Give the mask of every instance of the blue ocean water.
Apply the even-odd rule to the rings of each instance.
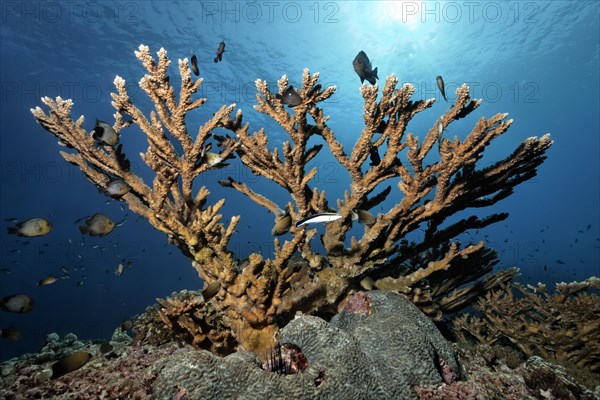
[[[110,201],[59,155],[56,139],[37,125],[29,110],[39,105],[42,95],[74,99],[73,118],[85,115],[85,126],[90,132],[96,118],[113,122],[110,94],[116,74],[126,79],[133,101],[149,113],[151,104],[136,84],[146,71],[132,53],[143,43],[155,54],[163,46],[171,58],[171,82],[178,82],[177,60],[196,54],[204,83],[198,95],[210,99],[188,119],[192,133],[223,104],[236,103],[254,132],[265,126],[271,145],[280,147],[287,136],[277,124],[255,111],[255,79],[265,79],[273,90],[283,74],[300,87],[303,68],[320,73],[321,84],[338,86],[337,94],[320,105],[331,118],[328,123],[348,152],[363,127],[360,82],[351,64],[358,51],[364,50],[378,69],[381,86],[390,73],[416,86],[415,98],[436,98],[439,102],[413,119],[407,130],[421,137],[448,107],[436,89],[435,76],[444,76],[450,101],[457,86],[468,82],[472,96],[485,102],[466,119],[450,125],[445,134],[464,138],[479,118],[506,112],[514,121],[511,129],[489,147],[480,167],[508,156],[525,138],[551,133],[554,143],[537,177],[517,187],[512,196],[485,210],[467,210],[458,217],[510,212],[508,220],[460,237],[463,242],[483,240],[500,254],[499,268],[519,266],[524,282],[543,282],[553,287],[554,282],[580,280],[600,273],[600,255],[599,2],[591,1],[416,2],[412,1],[249,1],[2,1],[0,9],[0,245],[0,297],[24,292],[32,296],[37,308],[26,314],[0,313],[0,328],[16,327],[23,333],[20,342],[0,338],[0,360],[38,350],[49,332],[74,333],[83,338],[109,338],[116,325],[174,291],[200,288],[202,283],[188,260],[157,231],[118,201]],[[281,188],[257,178],[235,161],[229,167],[200,178],[216,200],[225,196],[224,220],[241,213],[242,220],[230,246],[241,258],[256,250],[267,256],[273,253],[272,216],[236,192],[219,187],[217,180],[232,176],[283,205],[289,199]],[[348,189],[349,177],[325,148],[313,164],[319,171],[312,184],[327,191],[330,205]],[[74,220],[100,212],[125,223],[103,238],[82,237]],[[12,217],[21,220],[43,216],[54,224],[51,234],[36,238],[18,238],[6,233]],[[121,138],[134,167],[145,179],[152,179],[137,154],[147,148],[145,136],[135,127]],[[47,286],[37,286],[37,281],[49,274],[61,275],[64,266],[70,277]],[[222,63],[214,64],[212,60],[220,40],[227,44]],[[382,207],[385,211],[401,196],[396,189]],[[114,274],[118,263],[128,265],[121,277]]]

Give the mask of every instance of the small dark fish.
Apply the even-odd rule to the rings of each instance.
[[[52,275],[48,275],[48,276],[38,281],[38,286],[42,286],[49,285],[56,282],[57,280],[57,278],[56,277]]]
[[[0,329],[0,336],[7,339],[15,341],[20,340],[22,336],[22,333],[17,329],[13,327],[10,327],[6,328]]]
[[[294,88],[292,84],[281,94],[276,94],[275,98],[279,99],[282,104],[288,105],[288,107],[294,107],[302,103],[302,99],[298,93]]]
[[[589,224],[586,226],[586,230],[590,230],[592,226],[593,225]]]
[[[561,265],[565,264],[562,260],[558,259],[554,261],[556,262],[556,263]]]
[[[199,76],[199,71],[197,63],[197,59],[195,55],[196,54],[192,54],[191,59],[191,68],[193,73],[197,76]]]
[[[113,350],[114,347],[108,342],[104,342],[100,345],[99,349],[102,354],[104,354],[108,353]]]
[[[437,85],[445,101],[448,101],[445,94],[445,85],[442,77],[441,76],[437,76],[436,79]]]
[[[373,69],[370,61],[368,57],[365,52],[361,50],[357,55],[353,61],[353,66],[355,71],[361,80],[361,84],[366,80],[372,85],[376,84],[376,79],[379,79],[377,73],[377,68]]]
[[[55,379],[68,373],[76,370],[80,368],[84,365],[89,361],[91,357],[90,353],[84,351],[80,351],[68,356],[63,358],[52,365],[52,379]]]
[[[133,322],[130,320],[125,320],[121,325],[121,330],[124,332],[132,329],[133,327]]]
[[[362,224],[370,227],[376,223],[376,217],[371,213],[365,210],[360,209],[356,209],[353,213],[352,218],[352,220],[358,220],[358,222]]]
[[[208,301],[218,293],[220,289],[220,284],[218,281],[214,281],[209,285],[201,292],[203,297],[204,301]]]
[[[381,161],[377,146],[371,145],[369,150],[370,152],[370,161],[369,165],[372,166],[378,166]]]
[[[98,140],[104,144],[112,147],[117,143],[119,139],[118,135],[111,125],[105,122],[101,121],[97,119],[92,135],[94,139]]]
[[[543,269],[544,267],[544,271],[547,271],[547,265],[544,265]]]
[[[35,302],[28,295],[24,294],[13,295],[4,297],[0,302],[0,310],[9,312],[20,313],[25,313],[30,311],[35,307]]]
[[[115,223],[108,217],[102,214],[97,213],[90,217],[85,220],[85,226],[80,226],[79,229],[82,234],[88,234],[91,236],[97,236],[101,237],[106,235],[110,233],[115,227]]]
[[[226,187],[233,187],[233,183],[235,182],[232,177],[227,177],[227,179],[225,180],[219,180],[218,182],[221,186]]]
[[[285,213],[285,214],[277,216],[275,219],[275,224],[272,229],[271,234],[274,236],[279,236],[284,234],[288,232],[290,228],[292,223],[292,219],[289,213]]]
[[[222,61],[222,54],[224,53],[225,49],[225,45],[224,41],[221,41],[218,48],[217,52],[217,56],[214,59],[214,63],[219,63],[217,62]]]

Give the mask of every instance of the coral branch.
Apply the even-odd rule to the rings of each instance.
[[[535,287],[530,285],[526,288],[519,284],[506,285],[501,289],[489,292],[478,301],[476,308],[483,316],[473,317],[464,315],[455,319],[452,327],[460,340],[467,341],[469,336],[481,343],[493,344],[502,339],[507,339],[528,356],[540,354],[545,358],[587,369],[593,373],[600,374],[600,295],[600,279],[593,277],[582,282],[558,283],[553,294],[548,293],[546,286],[540,283]],[[515,291],[519,292],[521,296],[515,296]]]
[[[273,93],[265,81],[257,80],[256,110],[274,120],[290,138],[279,148],[270,148],[268,140],[273,134],[264,128],[252,133],[234,104],[221,106],[192,136],[188,129],[189,112],[208,102],[206,98],[194,98],[203,81],[193,79],[187,58],[177,63],[182,85],[176,95],[168,74],[170,62],[164,49],[159,50],[156,59],[144,44],[134,53],[147,72],[138,83],[155,107],[146,114],[131,101],[124,78],[116,76],[112,104],[116,110],[113,125],[99,121],[103,131],[113,132],[111,145],[84,129],[84,116],[72,121],[72,100],[42,98],[50,112],[46,113],[39,107],[31,111],[39,123],[69,149],[60,153],[67,161],[77,165],[91,182],[103,189],[118,180],[131,188],[119,198],[169,238],[190,260],[204,282],[205,298],[194,300],[194,294],[161,302],[160,318],[163,324],[196,345],[221,353],[232,351],[234,343],[246,349],[264,349],[273,343],[277,320],[289,321],[298,312],[328,314],[342,307],[347,298],[362,287],[402,291],[435,320],[444,312],[454,312],[474,301],[479,296],[509,282],[516,274],[516,269],[490,275],[498,257],[481,243],[462,246],[454,238],[470,229],[481,228],[508,217],[503,213],[482,217],[469,216],[450,224],[447,219],[464,210],[492,205],[511,194],[515,186],[533,177],[552,143],[548,135],[525,140],[509,157],[485,168],[475,169],[489,143],[507,131],[512,122],[505,113],[480,119],[464,140],[442,138],[440,133],[454,121],[468,116],[482,101],[471,99],[466,84],[458,88],[455,104],[420,136],[407,130],[412,117],[433,105],[435,100],[411,100],[416,89],[407,83],[398,88],[398,79],[392,74],[386,80],[378,100],[379,86],[362,85],[364,127],[348,152],[328,125],[329,117],[320,106],[336,92],[336,86],[322,88],[318,74],[303,70],[301,87],[296,91],[284,74]],[[290,200],[281,205],[230,177],[218,183],[238,191],[276,216],[272,235],[287,235],[288,240],[273,239],[275,252],[270,259],[254,252],[241,261],[227,248],[241,216],[233,216],[227,224],[221,220],[225,199],[210,202],[208,188],[196,185],[201,174],[226,165],[225,161],[236,157],[255,174],[273,182],[289,193]],[[318,169],[307,166],[326,146],[352,179],[342,199],[329,203],[324,189],[313,186]],[[139,156],[155,175],[149,184],[129,170],[131,162],[118,140],[130,124],[136,124],[147,138],[148,148]],[[319,231],[312,226],[293,222],[325,211],[337,220],[327,223],[320,239],[324,251],[316,251],[313,242]],[[396,203],[387,211],[374,215],[370,211],[389,197]],[[348,231],[357,223],[364,224],[363,236],[347,238]],[[423,228],[424,236],[409,242],[406,235]],[[217,128],[232,134],[217,135]]]

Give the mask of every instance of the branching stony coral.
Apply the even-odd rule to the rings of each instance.
[[[84,127],[84,117],[71,119],[72,100],[42,98],[49,111],[48,115],[39,107],[31,111],[39,123],[73,151],[60,152],[66,160],[78,166],[91,181],[102,189],[118,178],[132,189],[120,198],[167,236],[189,258],[212,296],[194,301],[192,307],[173,299],[162,321],[174,330],[191,329],[194,343],[200,343],[217,353],[230,353],[236,343],[247,349],[263,349],[271,344],[277,317],[287,321],[297,313],[338,309],[367,277],[376,288],[398,290],[411,295],[434,315],[464,306],[478,294],[512,278],[514,272],[487,276],[487,284],[454,290],[489,273],[495,256],[480,243],[463,247],[451,239],[469,229],[482,227],[507,217],[504,213],[481,219],[473,216],[443,227],[448,218],[468,208],[489,206],[511,194],[516,185],[534,176],[552,142],[548,136],[526,139],[509,157],[483,169],[475,169],[487,144],[506,131],[512,122],[503,114],[479,119],[465,140],[439,138],[438,128],[466,116],[478,107],[481,101],[470,99],[468,86],[459,87],[455,104],[420,138],[406,129],[414,115],[432,105],[434,100],[411,100],[415,89],[408,83],[397,89],[398,79],[392,75],[387,78],[378,101],[379,86],[362,86],[365,126],[348,154],[327,123],[329,118],[319,104],[334,94],[336,87],[321,88],[318,74],[304,72],[298,93],[302,101],[293,108],[286,108],[264,81],[257,80],[257,110],[275,120],[291,138],[280,150],[268,147],[269,132],[264,129],[251,133],[240,109],[234,114],[235,105],[223,106],[193,134],[188,131],[188,112],[203,105],[206,99],[192,99],[203,81],[192,78],[187,58],[178,62],[182,85],[177,96],[167,74],[170,62],[163,48],[155,59],[143,44],[135,54],[148,72],[139,83],[155,106],[147,116],[130,100],[123,78],[115,78],[116,93],[112,94],[115,113],[112,127],[117,135],[125,134],[129,117],[147,137],[149,147],[140,157],[156,174],[151,184],[132,173],[123,145],[99,145]],[[281,206],[233,178],[223,182],[275,214],[275,219],[290,234],[284,242],[274,237],[274,255],[268,259],[256,253],[241,261],[227,247],[241,216],[223,224],[220,212],[226,200],[208,204],[209,190],[203,186],[194,191],[194,183],[205,172],[218,167],[235,153],[249,170],[277,183],[290,193],[291,202]],[[325,143],[339,163],[347,170],[352,180],[349,190],[334,204],[339,220],[329,223],[321,239],[326,254],[313,251],[317,229],[293,226],[292,221],[332,209],[323,189],[309,185],[317,170],[306,168]],[[384,200],[392,190],[381,186],[395,183],[394,196],[400,200],[387,212],[373,216],[360,238],[350,238],[350,246],[345,244],[356,213],[365,213]],[[198,329],[198,325],[177,313],[194,310],[198,319],[211,318],[209,333]],[[380,162],[365,169],[364,165],[373,146],[386,149]],[[424,224],[426,228],[422,243],[409,243],[403,239]],[[426,166],[424,160],[439,141],[439,161]],[[287,76],[278,80],[279,95],[290,87]],[[216,127],[231,131],[233,136],[214,135]],[[308,147],[310,137],[321,138],[324,143]]]
[[[474,339],[479,343],[492,344],[507,340],[528,356],[541,355],[544,359],[553,360],[580,368],[584,368],[594,373],[600,374],[600,295],[600,279],[593,277],[581,282],[563,283],[556,284],[554,293],[550,294],[543,284],[525,287],[517,283],[489,292],[477,302],[475,309],[481,313],[481,317],[463,315],[453,320],[453,328],[459,339],[463,341]]]

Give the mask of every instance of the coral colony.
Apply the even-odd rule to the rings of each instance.
[[[278,82],[277,92],[272,92],[265,81],[257,80],[256,110],[277,122],[290,137],[280,149],[268,146],[269,132],[263,128],[252,133],[237,105],[224,105],[194,133],[189,131],[187,113],[205,104],[206,98],[193,98],[203,79],[193,80],[187,58],[178,62],[182,85],[177,95],[167,74],[170,62],[164,49],[159,50],[157,60],[143,44],[135,54],[148,72],[139,83],[155,106],[148,116],[131,101],[124,80],[117,75],[113,94],[114,122],[97,121],[92,135],[83,116],[71,119],[72,100],[42,98],[49,112],[37,107],[31,111],[39,123],[69,149],[60,153],[69,162],[78,166],[87,178],[106,193],[127,203],[130,209],[144,217],[188,257],[204,283],[203,292],[184,292],[160,301],[137,320],[134,341],[139,346],[164,343],[173,337],[197,349],[185,354],[189,363],[215,368],[221,355],[234,372],[245,354],[263,355],[251,368],[287,374],[312,376],[308,389],[305,380],[296,382],[313,398],[329,398],[314,391],[366,378],[349,373],[337,375],[330,370],[332,359],[344,364],[353,352],[370,350],[378,342],[399,344],[404,353],[393,359],[422,358],[413,375],[430,378],[383,379],[392,365],[400,375],[411,376],[410,362],[399,366],[382,353],[361,361],[365,370],[373,370],[372,382],[383,382],[378,393],[372,386],[366,395],[371,398],[390,398],[402,393],[412,399],[411,386],[453,382],[465,376],[451,349],[431,322],[461,310],[487,295],[483,304],[493,304],[497,292],[508,288],[518,271],[514,268],[492,272],[498,256],[482,242],[463,245],[454,238],[470,229],[478,229],[507,218],[506,212],[481,218],[473,215],[449,224],[448,219],[463,210],[489,206],[511,195],[515,186],[534,177],[552,142],[549,135],[527,138],[506,158],[479,170],[477,163],[486,147],[512,125],[506,113],[479,119],[464,140],[441,137],[445,127],[475,111],[482,101],[470,98],[468,85],[457,88],[455,102],[421,137],[406,131],[410,120],[418,113],[432,106],[436,100],[411,99],[415,88],[408,83],[398,87],[398,79],[392,74],[385,79],[378,102],[379,85],[364,85],[359,89],[364,99],[364,126],[351,150],[343,147],[327,123],[329,118],[320,103],[334,95],[337,87],[321,87],[318,74],[304,70],[301,88],[294,89],[285,75]],[[254,174],[275,182],[289,193],[289,203],[279,204],[230,177],[219,182],[222,186],[240,192],[273,214],[274,255],[269,259],[255,252],[242,261],[227,247],[243,214],[222,222],[223,199],[210,203],[208,188],[192,189],[199,176],[235,157]],[[352,179],[343,199],[331,200],[322,188],[310,186],[317,170],[306,166],[326,146]],[[152,182],[146,182],[129,170],[130,156],[118,140],[135,123],[147,137],[148,149],[139,156],[156,173]],[[198,384],[197,376],[169,365],[173,373],[157,380],[159,398],[186,398],[193,388],[185,384],[187,377]],[[402,324],[416,330],[402,333],[406,343],[400,344],[386,326]],[[476,321],[462,320],[456,330],[478,333]],[[362,237],[347,239],[348,231],[358,222],[364,226]],[[376,213],[374,209],[387,198],[397,199],[389,211]],[[422,240],[408,241],[407,234],[424,228]],[[365,327],[364,317],[381,330],[376,336],[365,335],[377,329]],[[323,345],[343,341],[337,350],[323,350]],[[324,222],[324,233],[318,238],[314,223]],[[495,322],[496,329],[508,336],[506,323]],[[320,240],[325,251],[315,252],[314,241]],[[393,303],[404,312],[402,317],[391,311]],[[165,377],[180,375],[177,385]],[[308,146],[313,137],[321,143]]]

